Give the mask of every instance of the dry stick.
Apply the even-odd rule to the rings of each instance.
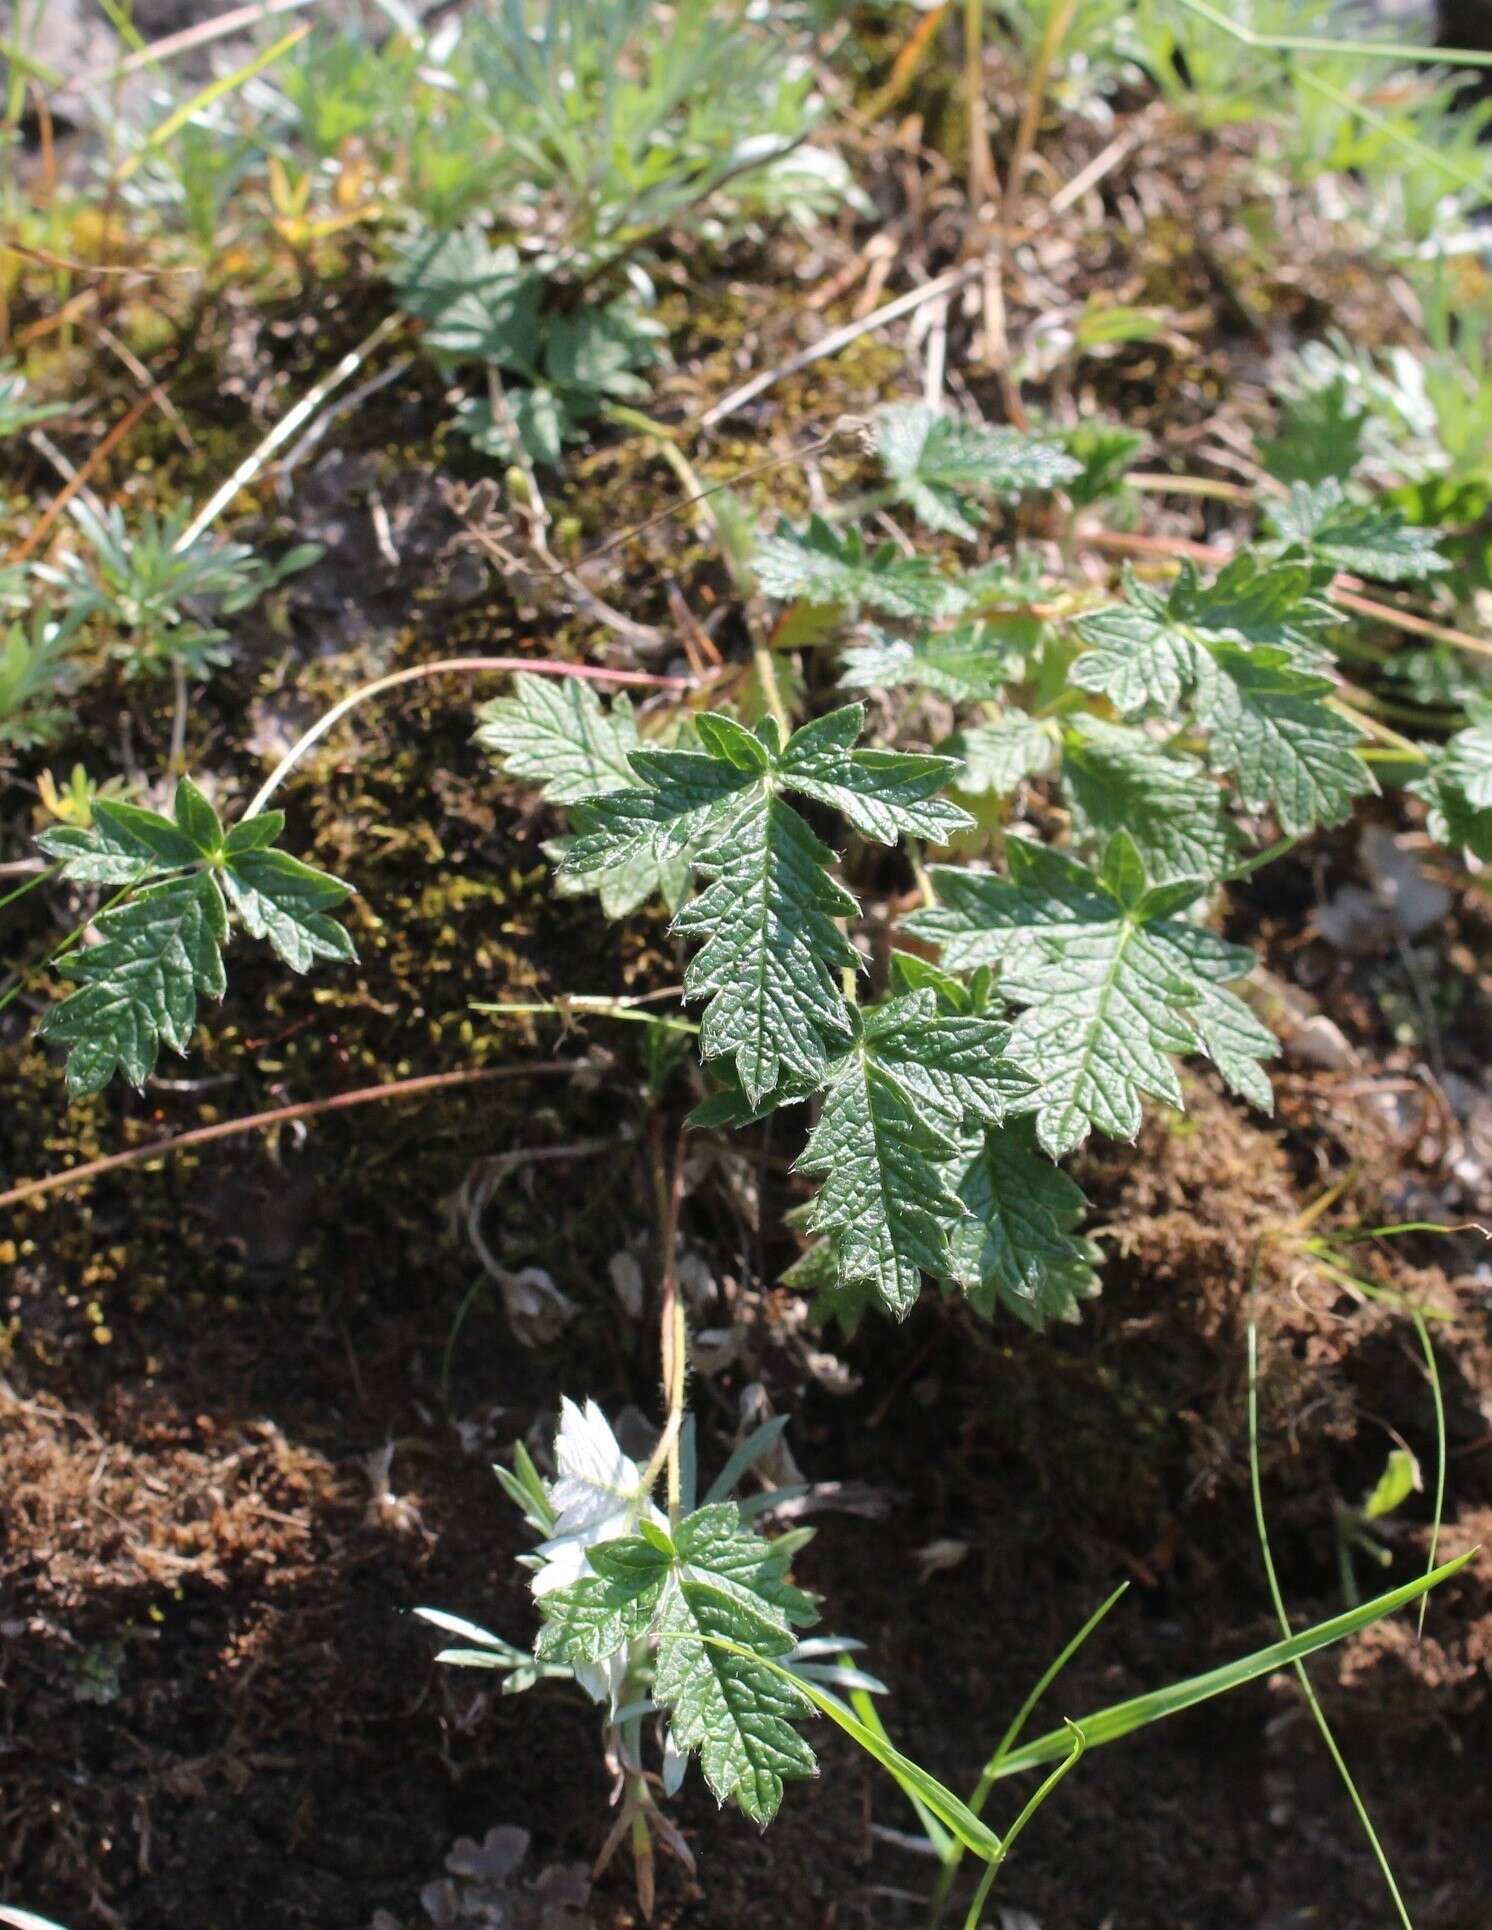
[[[712,427],[783,379],[846,347],[868,333],[910,314],[926,303],[950,296],[985,275],[992,256],[983,254],[886,303],[869,314],[835,330],[775,368],[759,372],[712,406],[700,419],[701,428]],[[1114,168],[1143,137],[1143,129],[1138,127],[1112,141],[1097,157],[1053,197],[1047,213],[1061,213]]]
[[[1340,606],[1412,634],[1428,636],[1476,654],[1492,656],[1492,642],[1364,596],[1346,585],[1359,583],[1356,577],[1340,576],[1328,590],[1329,598]],[[1170,559],[1184,558],[1217,567],[1230,561],[1230,552],[1218,546],[1202,544],[1185,539],[1149,536],[1101,530],[1081,531],[1080,540],[1093,547],[1125,554]]]
[[[154,65],[199,46],[278,16],[316,4],[316,0],[256,0],[256,4],[246,5],[154,41],[116,63],[91,69],[71,84],[78,92],[117,80],[145,66]]]
[[[1492,643],[1465,632],[1398,609],[1344,588],[1338,583],[1330,592],[1334,601],[1345,607],[1411,633],[1432,638],[1478,654],[1492,656]]]
[[[1034,148],[1051,70],[1077,9],[1077,0],[1060,0],[1049,15],[1029,84],[1013,151],[1006,173],[1002,225],[1004,240],[1008,243],[1019,198],[1021,180]]]
[[[62,489],[40,518],[30,534],[6,558],[7,567],[22,562],[37,549],[73,497],[86,488],[89,477],[124,438],[154,403],[154,395],[147,393],[139,397],[132,407],[95,447],[81,466],[70,473]]]
[[[0,1207],[12,1206],[54,1191],[67,1189],[119,1169],[190,1147],[328,1112],[487,1081],[576,1074],[590,1065],[584,1060],[554,1060],[491,1068],[471,1068],[391,1082],[331,1097],[292,1104],[237,1119],[211,1124],[91,1161],[45,1178],[26,1181],[0,1195]]]
[[[315,410],[326,397],[352,375],[382,343],[403,326],[404,316],[392,313],[340,360],[330,374],[308,391],[219,488],[183,532],[175,548],[185,550],[210,526],[224,507],[259,473],[271,456]]]
[[[287,751],[246,808],[245,819],[258,815],[298,761],[345,716],[362,702],[405,683],[442,674],[510,673],[523,672],[621,685],[684,692],[696,687],[691,679],[562,662],[558,660],[484,656],[441,660],[409,667],[377,679],[358,688],[334,705]]]

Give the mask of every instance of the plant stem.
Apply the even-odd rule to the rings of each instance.
[[[394,1081],[330,1097],[292,1104],[232,1120],[218,1122],[96,1159],[59,1173],[24,1182],[0,1195],[0,1207],[12,1206],[48,1193],[70,1188],[114,1171],[194,1146],[322,1114],[392,1099],[407,1098],[475,1083],[549,1076],[573,1076],[586,1065],[586,1061],[556,1060],[489,1068],[470,1068]]]
[[[1054,0],[1032,71],[1013,150],[1005,178],[1002,224],[1007,237],[1012,228],[1023,176],[1034,147],[1051,71],[1077,10],[1078,0]]]
[[[759,626],[752,625],[752,647],[753,665],[769,712],[777,727],[784,745],[792,733],[792,724],[780,691],[770,640],[761,635]]]
[[[1283,1637],[1289,1641],[1292,1630],[1275,1569],[1264,1510],[1258,1444],[1258,1352],[1256,1323],[1251,1315],[1247,1330],[1248,1382],[1248,1417],[1251,1487],[1256,1528],[1270,1596]],[[1404,1930],[1414,1929],[1384,1851],[1302,1662],[1297,1660],[1292,1664],[1307,1702],[1332,1761],[1341,1778],[1375,1856]],[[1257,1281],[1258,1259],[1256,1255],[1251,1292]]]
[[[698,1035],[700,1024],[674,1015],[654,1015],[639,1008],[658,998],[677,996],[680,988],[672,987],[658,993],[618,999],[587,995],[568,995],[552,1001],[486,1003],[473,1001],[469,1010],[493,1016],[526,1015],[554,1015],[569,1019],[600,1017],[657,1025],[692,1035]]]
[[[678,1525],[681,1489],[678,1440],[683,1421],[687,1364],[687,1323],[677,1276],[677,1234],[682,1196],[686,1133],[680,1131],[670,1180],[663,1148],[664,1117],[656,1111],[649,1120],[649,1148],[661,1240],[660,1347],[663,1391],[666,1405],[666,1423],[643,1483],[645,1492],[653,1484],[661,1456],[666,1469],[667,1506],[671,1525]]]
[[[283,757],[247,806],[244,818],[257,816],[302,757],[348,713],[369,699],[397,687],[422,678],[448,674],[510,674],[522,672],[619,685],[685,692],[695,687],[690,679],[540,659],[513,657],[472,657],[440,660],[391,673],[358,688],[341,700],[308,729]]]
[[[1115,1589],[1068,1642],[1038,1679],[1007,1728],[995,1752],[983,1770],[969,1803],[969,1809],[979,1817],[1005,1760],[1015,1745],[1039,1702],[1072,1658],[1127,1591],[1129,1584],[1125,1582]],[[964,1846],[956,1840],[938,1879],[931,1904],[929,1924],[935,1927],[940,1920],[964,1853]]]
[[[1,910],[57,875],[64,868],[61,860],[38,872],[22,884],[0,899]]]
[[[978,1930],[982,1920],[982,1911],[1000,1868],[1024,1828],[1082,1756],[1086,1741],[1080,1728],[1068,1723],[1074,1740],[1071,1752],[1046,1778],[1024,1806],[1003,1839],[999,1849],[986,1865],[966,1919],[965,1930]]]

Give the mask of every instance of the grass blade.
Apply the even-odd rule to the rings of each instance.
[[[1459,1572],[1479,1552],[1474,1549],[1416,1579],[1300,1633],[1197,1676],[1076,1719],[1090,1749],[1115,1741],[1152,1723],[1284,1668],[1404,1607]],[[1049,1733],[1011,1752],[1002,1763],[997,1780],[1060,1760],[1070,1744],[1066,1729]]]
[[[1364,1803],[1301,1660],[1292,1665],[1329,1755],[1341,1778],[1376,1859],[1404,1930],[1414,1929],[1387,1858]],[[1258,1448],[1257,1350],[1257,1325],[1251,1317],[1247,1329],[1249,1454],[1251,1489],[1258,1537],[1271,1599],[1282,1630],[1288,1636],[1291,1627],[1274,1565],[1263,1503]]]

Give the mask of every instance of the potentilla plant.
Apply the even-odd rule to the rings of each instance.
[[[1099,1283],[1080,1190],[1058,1164],[1094,1133],[1133,1140],[1146,1098],[1184,1106],[1179,1060],[1201,1056],[1245,1102],[1267,1110],[1275,1039],[1243,995],[1254,957],[1210,924],[1219,890],[1350,811],[1389,777],[1409,785],[1435,838],[1492,859],[1492,718],[1476,701],[1448,742],[1424,748],[1386,728],[1348,681],[1362,582],[1431,583],[1445,568],[1434,539],[1356,485],[1350,468],[1263,499],[1249,543],[1214,564],[1121,575],[1117,595],[1074,580],[1065,558],[1084,537],[1080,509],[1114,490],[1136,445],[1115,434],[1016,435],[916,407],[883,410],[873,436],[885,483],[863,510],[901,505],[925,525],[929,543],[869,542],[848,517],[777,527],[750,557],[759,718],[685,699],[638,712],[624,696],[604,703],[584,676],[521,675],[480,714],[480,743],[563,817],[551,849],[561,889],[592,891],[612,917],[661,896],[692,955],[683,980],[708,1084],[687,1129],[731,1133],[791,1107],[803,1118],[797,1176],[818,1186],[794,1216],[807,1244],[787,1278],[850,1324],[874,1308],[901,1319],[928,1286],[1039,1326],[1076,1317]],[[697,1753],[709,1788],[763,1824],[815,1761],[798,1721],[826,1714],[889,1769],[948,1867],[969,1848],[987,1864],[975,1909],[1033,1806],[1081,1752],[1362,1625],[1349,1616],[1232,1666],[1018,1748],[1009,1736],[969,1806],[891,1747],[845,1642],[804,1640],[817,1608],[789,1571],[806,1537],[759,1532],[773,1497],[731,1498],[761,1448],[749,1440],[701,1498],[685,1397],[688,1338],[667,1227],[660,1338],[665,1421],[645,1463],[625,1453],[595,1406],[564,1405],[550,1484],[522,1453],[504,1480],[539,1542],[529,1562],[541,1631],[532,1651],[443,1612],[429,1615],[466,1642],[450,1659],[506,1670],[511,1687],[563,1672],[599,1701],[641,1869],[654,1836],[684,1853],[655,1807]],[[62,947],[74,989],[43,1020],[43,1033],[67,1045],[74,1092],[149,1075],[162,1042],[185,1050],[200,997],[220,995],[230,917],[297,971],[352,956],[334,912],[350,888],[276,849],[284,819],[266,806],[298,748],[230,828],[187,781],[170,817],[100,799],[91,826],[53,829],[42,844],[79,888],[113,889],[91,945]],[[807,637],[836,652],[844,701],[793,724],[773,671],[772,641],[796,649]],[[979,537],[996,506],[1026,499],[1025,520],[1060,490],[1059,543],[965,564],[954,545]],[[876,846],[905,868],[887,965],[872,974],[853,879]],[[976,1815],[996,1777],[1046,1763],[1053,1775],[1003,1838]],[[1370,1620],[1449,1570],[1356,1611]]]

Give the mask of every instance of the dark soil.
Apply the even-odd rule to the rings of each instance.
[[[411,1930],[454,1842],[508,1824],[533,1832],[528,1873],[595,1854],[611,1820],[592,1709],[547,1687],[504,1699],[479,1675],[433,1668],[422,1603],[531,1639],[520,1528],[488,1465],[549,1423],[560,1391],[656,1412],[652,1326],[622,1317],[606,1263],[624,1249],[657,1279],[635,1039],[625,1027],[475,1022],[468,1001],[664,986],[678,967],[660,918],[608,930],[588,903],[555,899],[539,847],[554,826],[482,768],[464,687],[420,685],[372,710],[289,790],[295,847],[356,879],[359,972],[291,984],[246,958],[188,1066],[69,1111],[23,1004],[7,1015],[1,1159],[16,1180],[194,1125],[413,1073],[566,1059],[575,1071],[527,1075],[169,1158],[21,1208],[0,1232],[0,1875],[5,1895],[83,1930],[367,1930],[380,1909]],[[1080,1327],[1042,1338],[938,1304],[846,1340],[807,1332],[800,1303],[769,1285],[792,1250],[777,1229],[794,1195],[780,1145],[698,1156],[682,1224],[703,1287],[696,1325],[742,1334],[695,1382],[707,1467],[725,1458],[746,1396],[794,1411],[790,1446],[809,1482],[845,1482],[872,1522],[825,1507],[797,1572],[891,1686],[884,1717],[899,1746],[965,1791],[1036,1675],[1119,1580],[1131,1588],[1038,1713],[1041,1727],[1213,1666],[1275,1638],[1248,1493],[1244,1332],[1252,1303],[1261,1329],[1264,1488],[1282,1586],[1298,1622],[1342,1610],[1336,1530],[1402,1438],[1434,1483],[1434,1412],[1411,1322],[1323,1276],[1289,1241],[1296,1217],[1348,1180],[1320,1228],[1488,1210],[1487,900],[1471,895],[1418,951],[1339,956],[1311,931],[1312,907],[1357,874],[1355,835],[1344,832],[1250,880],[1228,908],[1236,932],[1261,942],[1288,1049],[1272,1123],[1192,1081],[1186,1118],[1155,1113],[1136,1151],[1104,1146],[1078,1163],[1108,1255],[1103,1294]],[[1033,1825],[1002,1879],[1005,1930],[1376,1930],[1392,1917],[1379,1874],[1292,1679],[1279,1677],[1090,1756]],[[282,508],[265,496],[265,538],[317,537],[328,558],[238,636],[239,659],[192,713],[195,766],[232,800],[330,695],[392,663],[470,650],[619,655],[547,582],[491,582],[457,537],[443,484],[476,473],[439,434],[439,389],[417,365],[311,457]],[[1311,1670],[1420,1930],[1475,1930],[1492,1920],[1492,1567],[1484,1556],[1432,1598],[1423,1640],[1402,1617],[1317,1658]],[[914,1925],[932,1868],[893,1835],[914,1825],[895,1788],[821,1723],[822,1777],[794,1788],[765,1837],[690,1784],[677,1810],[700,1874],[661,1865],[658,1922],[719,1930]],[[1018,331],[1064,277],[1135,301],[1216,302],[1216,320],[1187,357],[1154,347],[1062,376],[1080,400],[1181,436],[1231,396],[1256,413],[1258,344],[1216,296],[1217,249],[1277,317],[1304,319],[1297,284],[1251,259],[1226,178],[1197,206],[1204,156],[1183,151],[1163,198],[1127,231],[1090,213],[1050,244],[1035,293],[1009,292]],[[1492,1274],[1475,1233],[1354,1248],[1361,1274],[1432,1309],[1450,1448],[1443,1557],[1492,1533]],[[311,290],[184,350],[175,397],[201,432],[199,494],[364,327],[366,318]],[[773,259],[674,300],[678,367],[657,406],[677,417],[793,345],[781,295],[795,264]],[[720,476],[903,387],[899,353],[870,341],[733,428],[706,466]],[[533,1346],[516,1336],[449,1202],[482,1160],[537,1148],[555,1156],[502,1177],[480,1224],[501,1266],[542,1266],[579,1309],[562,1334]],[[669,623],[668,585],[703,619],[730,594],[706,540],[670,528],[614,558],[591,585],[640,622]],[[670,473],[637,441],[581,456],[558,505],[571,537],[625,528],[675,495]],[[146,773],[164,765],[169,694],[102,685],[53,765],[122,740]],[[1419,1494],[1384,1525],[1391,1566],[1358,1565],[1364,1593],[1410,1579],[1426,1562],[1430,1498]],[[596,1886],[590,1917],[610,1930],[639,1921],[622,1860]],[[71,922],[67,895],[35,894],[14,929],[24,951]],[[1316,257],[1346,315],[1375,313],[1360,268]],[[22,850],[32,807],[18,780],[5,793],[6,851]],[[1333,1019],[1352,1061],[1322,1069],[1310,1011]],[[183,460],[158,422],[132,448],[172,475]],[[787,468],[755,496],[797,507],[804,481]],[[368,516],[377,497],[400,562],[377,561]],[[957,1562],[919,1580],[918,1550],[959,1542]],[[671,1132],[690,1100],[681,1076],[665,1097]],[[1030,1788],[998,1791],[997,1825]]]

